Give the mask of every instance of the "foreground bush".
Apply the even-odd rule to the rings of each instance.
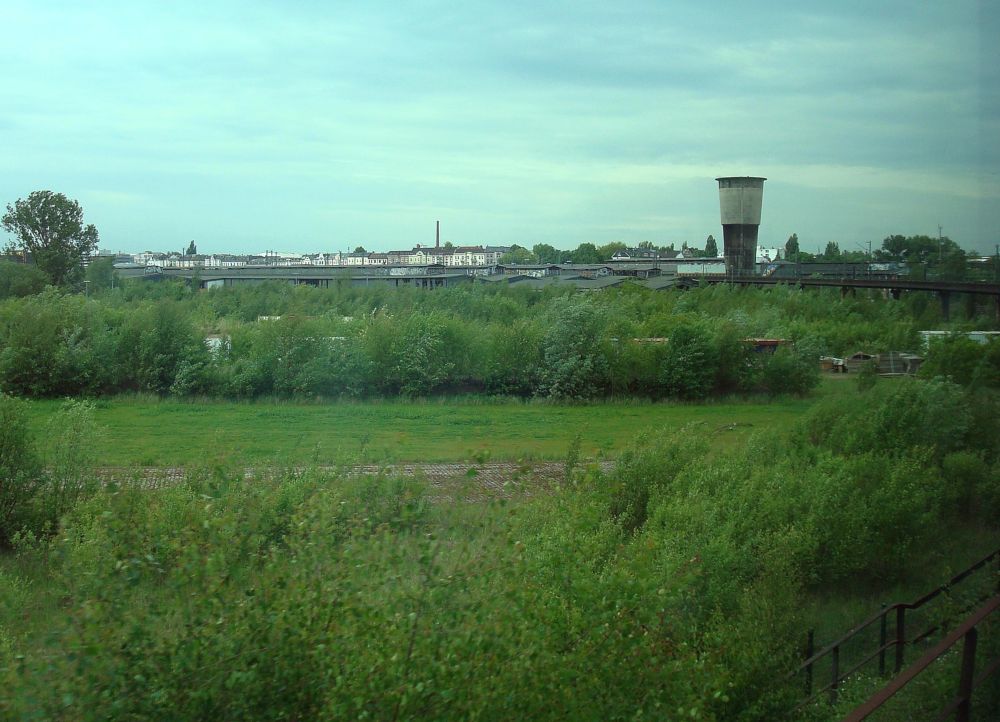
[[[871,393],[823,404],[803,431],[787,439],[761,435],[743,448],[712,456],[694,433],[671,433],[667,442],[640,441],[609,473],[568,463],[563,485],[548,494],[501,503],[432,502],[420,481],[296,471],[246,484],[242,470],[205,469],[170,487],[151,491],[138,482],[109,487],[74,501],[54,537],[19,546],[20,563],[43,567],[52,605],[42,630],[21,631],[26,585],[17,578],[3,580],[13,592],[0,594],[0,641],[9,651],[0,662],[0,711],[5,717],[71,719],[672,719],[764,720],[785,718],[799,686],[783,681],[800,653],[802,596],[833,585],[904,578],[917,551],[931,549],[940,532],[976,513],[994,526],[997,518],[969,501],[998,486],[996,437],[986,442],[973,432],[981,401],[948,383],[878,385]],[[956,416],[948,427],[914,429],[907,423],[939,413]]]
[[[24,402],[0,394],[0,548],[10,545],[18,536],[39,537],[54,532],[62,515],[75,506],[78,501],[93,493],[97,486],[93,471],[93,445],[96,432],[93,422],[92,406],[85,402],[67,401],[45,427],[43,436],[37,438],[28,431]]]

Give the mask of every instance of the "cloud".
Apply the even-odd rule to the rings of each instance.
[[[7,14],[8,41],[0,50],[0,63],[9,69],[0,123],[12,152],[0,159],[0,193],[13,200],[40,185],[85,194],[101,209],[102,237],[125,244],[138,235],[172,248],[204,227],[224,251],[272,238],[276,227],[304,248],[334,236],[379,247],[422,233],[428,218],[451,214],[449,228],[472,239],[512,239],[527,232],[564,247],[601,234],[699,240],[717,223],[713,178],[721,174],[761,174],[811,208],[780,204],[774,208],[825,233],[887,234],[886,218],[922,217],[930,206],[969,243],[996,237],[1000,219],[996,206],[997,75],[982,27],[993,27],[970,0],[939,7],[901,3],[756,3],[632,2],[327,4],[323,3],[95,3],[59,5],[15,2]],[[855,210],[849,225],[824,199],[824,193]],[[131,193],[144,213],[127,213]]]

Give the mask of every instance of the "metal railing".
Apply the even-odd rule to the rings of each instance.
[[[942,722],[953,715],[956,722],[969,722],[971,717],[973,692],[987,679],[1000,669],[1000,657],[987,661],[984,669],[979,676],[975,676],[975,664],[978,636],[977,626],[1000,608],[1000,595],[996,595],[971,615],[959,626],[902,673],[844,718],[843,722],[860,722],[887,703],[893,696],[961,640],[963,641],[962,660],[959,676],[958,693],[934,718],[935,722]]]
[[[879,675],[885,675],[887,652],[893,650],[893,673],[898,674],[902,670],[907,646],[926,641],[941,630],[941,623],[932,623],[919,633],[907,638],[908,612],[913,613],[941,595],[950,595],[958,585],[994,561],[1000,563],[1000,549],[997,549],[935,589],[912,602],[902,602],[886,605],[833,642],[818,651],[814,650],[814,632],[810,630],[807,637],[806,658],[791,675],[803,675],[806,695],[793,709],[800,709],[826,693],[831,704],[837,703],[840,684],[877,658]],[[879,626],[878,644],[875,648],[862,651],[861,658],[848,668],[844,669],[842,653],[848,645],[877,622]],[[814,690],[814,675],[819,662],[829,660],[829,681]],[[979,595],[962,613],[997,591],[996,583],[1000,583],[1000,566],[998,567],[996,580],[988,593]],[[894,620],[890,634],[889,616]]]

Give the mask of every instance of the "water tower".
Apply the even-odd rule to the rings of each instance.
[[[721,221],[723,228],[724,254],[728,276],[749,276],[754,270],[762,203],[764,177],[721,177],[717,179],[719,186]]]

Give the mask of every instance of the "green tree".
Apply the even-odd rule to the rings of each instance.
[[[718,354],[707,331],[699,325],[685,323],[675,327],[670,334],[663,360],[661,378],[665,391],[671,396],[683,399],[699,399],[707,397],[711,391],[714,383],[718,365]]]
[[[507,264],[529,264],[535,262],[535,257],[531,252],[524,248],[514,244],[509,251],[501,255],[500,262]]]
[[[610,260],[613,255],[617,252],[626,250],[627,246],[623,243],[619,242],[612,242],[598,247],[598,253],[602,261],[605,260]]]
[[[793,233],[786,242],[785,247],[785,258],[788,260],[796,260],[800,251],[799,244],[799,240],[796,233]]]
[[[648,250],[654,250],[655,248],[654,244],[649,241],[642,241],[637,244],[637,248]]]
[[[40,484],[42,466],[38,458],[28,425],[28,417],[25,403],[0,392],[0,546],[8,546],[13,535],[25,525],[29,511],[28,507]]]
[[[609,378],[608,356],[601,346],[608,320],[605,311],[592,303],[572,298],[563,298],[556,301],[552,307],[549,326],[542,343],[541,391],[553,399],[579,399],[590,398],[602,393]]]
[[[823,256],[824,260],[833,261],[838,260],[841,254],[838,242],[831,241],[827,243]]]
[[[949,256],[965,252],[951,239],[947,237],[934,238],[924,235],[917,235],[908,237],[897,234],[884,238],[882,245],[882,250],[892,258],[914,262],[943,260]]]
[[[881,249],[874,255],[880,260],[891,260],[904,261],[909,264],[927,264],[924,268],[932,268],[938,277],[961,281],[967,273],[966,260],[966,253],[951,239],[945,236],[933,237],[924,235],[906,236],[895,234],[884,238]]]
[[[564,256],[563,252],[548,244],[537,244],[532,247],[532,252],[536,258],[538,263],[547,264],[558,263]]]
[[[192,240],[189,245],[186,251],[186,255],[197,255],[197,250],[195,242]]]
[[[93,224],[84,226],[82,209],[77,201],[68,199],[64,194],[47,191],[34,191],[25,199],[19,199],[12,205],[8,204],[6,213],[2,219],[2,228],[15,236],[15,241],[8,244],[5,252],[15,252],[19,249],[26,254],[30,254],[36,264],[48,277],[54,286],[64,286],[78,279],[82,273],[81,260],[97,248],[98,232]]]
[[[581,243],[576,250],[572,252],[571,259],[573,263],[582,264],[599,264],[602,260],[596,246],[592,243]]]
[[[114,284],[114,280],[116,275],[114,269],[114,258],[106,256],[94,259],[88,265],[86,271],[86,279],[89,284],[89,288],[91,291],[111,288]]]
[[[362,246],[360,245],[355,248],[353,252],[356,253],[363,253],[361,254],[367,253],[366,249]]]
[[[5,261],[0,261],[0,299],[33,295],[41,292],[47,282],[47,276],[38,268],[30,265]]]
[[[706,257],[715,258],[719,256],[717,242],[713,235],[709,235],[706,240],[705,250],[704,252]]]

